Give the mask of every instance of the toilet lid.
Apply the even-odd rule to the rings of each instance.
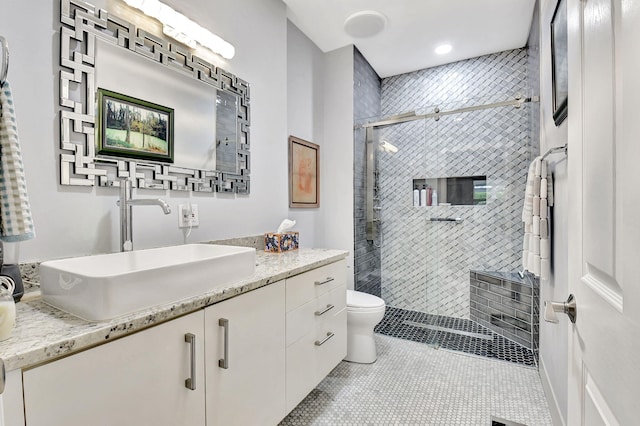
[[[347,290],[347,307],[364,308],[372,308],[381,307],[385,306],[385,302],[380,298],[376,296],[369,294],[357,291]]]

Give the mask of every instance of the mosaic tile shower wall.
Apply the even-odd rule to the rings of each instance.
[[[504,107],[445,116],[438,121],[431,119],[390,126],[381,130],[380,138],[399,148],[397,153],[378,151],[379,188],[382,224],[381,260],[382,296],[388,306],[469,319],[469,270],[515,271],[519,266],[522,236],[521,215],[527,167],[531,158],[530,103],[519,108]],[[411,111],[422,115],[438,107],[441,111],[512,99],[518,94],[527,95],[528,59],[526,49],[517,49],[388,78],[382,80],[382,117]],[[413,179],[479,175],[487,177],[487,205],[413,207]],[[430,222],[431,217],[461,218],[462,222]]]
[[[366,166],[366,149],[365,132],[362,128],[354,131],[354,217],[355,289],[361,291],[379,296],[381,295],[380,267],[380,243],[379,236],[372,242],[366,240],[365,202]],[[354,123],[362,123],[372,117],[377,118],[380,114],[381,81],[377,74],[358,50],[354,48]]]

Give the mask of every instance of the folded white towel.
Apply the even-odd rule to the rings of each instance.
[[[540,276],[543,280],[547,280],[549,279],[550,267],[550,260],[541,258],[540,272]]]
[[[544,279],[548,279],[550,260],[550,244],[548,238],[549,217],[547,210],[553,203],[553,191],[551,174],[547,162],[540,157],[536,157],[530,165],[528,172],[525,194],[525,198],[522,215],[525,231],[523,242],[522,265],[524,269]]]
[[[542,238],[547,238],[549,237],[548,228],[548,219],[541,219],[539,224],[540,236]]]
[[[522,221],[526,224],[531,222],[532,218],[533,204],[533,189],[535,173],[536,162],[538,159],[537,157],[529,166],[528,174],[526,184],[525,196],[525,200],[522,215]]]
[[[541,238],[540,243],[540,254],[541,258],[545,259],[549,259],[550,257],[550,248],[549,239],[547,238]]]
[[[5,81],[0,90],[0,197],[3,201],[0,205],[0,240],[10,242],[27,240],[35,237],[35,233],[25,179],[12,95],[9,83]]]

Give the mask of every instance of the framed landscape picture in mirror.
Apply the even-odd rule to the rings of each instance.
[[[315,144],[293,136],[289,136],[289,199],[291,208],[315,208],[319,207],[319,184],[320,180],[319,173],[319,155],[320,146]]]
[[[554,14],[551,21],[552,87],[553,117],[555,125],[558,126],[565,120],[568,114],[568,73],[567,46],[568,42],[567,13],[566,0],[558,0]]]
[[[174,159],[174,140],[173,136],[174,118],[174,110],[170,108],[100,88],[97,97],[98,108],[97,121],[97,154],[159,161],[172,163]]]

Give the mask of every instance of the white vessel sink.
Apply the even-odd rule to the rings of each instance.
[[[93,321],[107,320],[143,309],[199,295],[251,276],[255,271],[255,248],[202,244],[191,244],[151,249],[57,260],[44,262],[40,265],[40,283],[43,300],[50,305],[86,320]]]

